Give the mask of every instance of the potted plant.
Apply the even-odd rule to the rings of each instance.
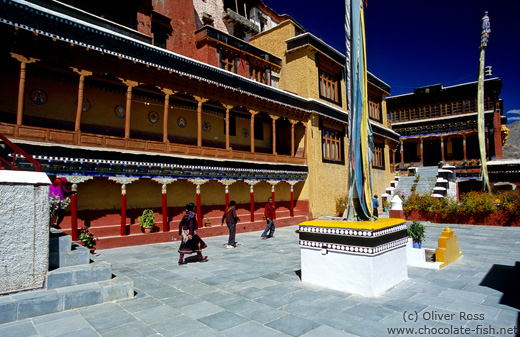
[[[424,241],[425,235],[425,226],[420,223],[420,221],[415,220],[407,229],[407,233],[410,238],[412,238],[413,242],[413,247],[416,248],[421,248],[422,244],[423,239]]]
[[[90,231],[89,227],[83,226],[82,226],[78,234],[78,240],[82,245],[90,250],[90,253],[94,253],[95,249],[96,240],[94,234]]]
[[[441,167],[446,164],[445,163],[445,162],[441,160],[441,161],[438,162],[438,166]]]
[[[463,161],[463,166],[467,166],[468,165],[468,161],[466,160]]]
[[[211,227],[211,221],[210,217],[206,217],[204,221],[204,226],[207,227]]]
[[[155,215],[151,209],[146,209],[148,210],[144,210],[142,215],[138,217],[138,220],[142,228],[146,234],[147,234],[151,233],[153,226],[154,228],[155,222]]]

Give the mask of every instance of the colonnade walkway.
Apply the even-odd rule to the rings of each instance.
[[[178,242],[99,250],[93,259],[111,262],[115,277],[125,275],[133,279],[136,293],[134,298],[42,316],[0,325],[0,336],[198,336],[307,336],[346,336],[479,335],[518,336],[520,300],[520,228],[507,228],[461,225],[449,225],[458,237],[463,257],[440,271],[409,267],[409,279],[375,298],[369,298],[302,283],[299,278],[300,260],[297,226],[284,227],[277,230],[273,239],[260,240],[260,232],[238,233],[237,240],[240,245],[234,249],[226,249],[227,236],[204,238],[209,247],[203,251],[210,259],[205,263],[194,262],[178,266]],[[426,223],[426,241],[422,244],[428,248],[435,248],[441,232],[447,225]],[[396,328],[416,329],[407,331],[389,330]]]

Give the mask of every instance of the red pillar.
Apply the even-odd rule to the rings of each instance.
[[[120,234],[121,236],[125,236],[126,234],[126,193],[123,193],[122,195],[121,208],[121,223]]]
[[[77,197],[76,193],[74,193],[70,196],[71,200],[71,234],[73,242],[78,240],[77,216]]]
[[[291,184],[290,199],[290,216],[293,217],[294,217],[294,196],[293,187]]]
[[[199,225],[202,225],[202,221],[201,204],[201,200],[200,191],[197,191],[196,198],[197,217],[197,222],[198,220]]]
[[[229,203],[229,193],[230,192],[226,191],[225,196],[225,200],[226,210],[227,210]]]
[[[276,213],[275,198],[274,185],[272,188],[272,194],[273,206],[272,204],[273,208],[273,220],[276,220]]]
[[[167,195],[166,193],[162,193],[162,214],[163,228],[163,232],[167,232],[169,229],[167,211]]]
[[[254,193],[251,189],[250,195],[251,205],[250,204],[251,208],[250,206],[251,214],[251,222],[254,222]]]

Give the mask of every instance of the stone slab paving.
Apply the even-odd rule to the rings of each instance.
[[[239,247],[226,250],[226,237],[204,238],[209,247],[203,252],[210,258],[206,263],[191,262],[186,265],[178,266],[178,242],[104,250],[99,251],[94,260],[111,262],[115,276],[126,276],[134,279],[136,298],[65,311],[0,325],[0,336],[125,336],[217,336],[406,336],[421,335],[520,336],[513,328],[519,324],[520,294],[520,228],[506,228],[458,225],[450,225],[458,237],[463,257],[440,271],[409,267],[409,278],[375,299],[302,283],[299,278],[300,262],[297,227],[278,228],[274,239],[260,240],[260,232],[238,234]],[[441,232],[448,225],[427,224],[427,240],[423,243],[426,248],[435,248]],[[391,328],[407,328],[412,330],[390,331]]]

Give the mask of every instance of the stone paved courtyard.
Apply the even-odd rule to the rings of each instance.
[[[302,283],[299,278],[300,262],[297,227],[278,228],[273,239],[260,240],[260,232],[238,234],[237,241],[241,244],[235,249],[226,249],[227,236],[204,238],[209,247],[203,253],[209,256],[209,262],[178,265],[177,242],[98,251],[94,259],[112,262],[114,276],[127,275],[134,280],[136,296],[131,299],[52,314],[0,325],[0,336],[198,336],[328,336],[390,336],[485,335],[520,336],[512,329],[519,325],[520,293],[520,228],[507,228],[452,225],[464,256],[440,271],[409,267],[409,279],[376,298],[368,298]],[[434,248],[445,225],[427,224],[426,248]],[[389,331],[388,328],[413,328],[415,331]]]

